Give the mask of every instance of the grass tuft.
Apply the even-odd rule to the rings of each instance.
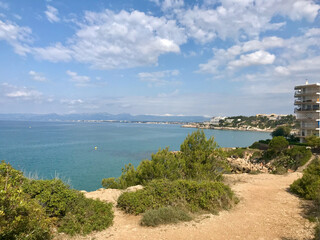
[[[163,208],[147,210],[143,215],[141,222],[142,227],[143,226],[151,226],[153,227],[164,224],[168,224],[177,223],[183,221],[191,221],[192,219],[191,215],[185,210],[179,209],[181,208],[169,207],[161,207]]]

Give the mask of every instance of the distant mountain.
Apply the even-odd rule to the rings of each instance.
[[[104,120],[127,121],[153,121],[176,122],[202,122],[210,119],[202,116],[167,116],[145,115],[138,115],[134,116],[126,113],[122,114],[117,114],[115,115],[107,113],[98,113],[90,114],[92,113],[74,114],[57,114],[54,113],[50,114],[0,114],[0,120],[21,121],[61,121],[84,120]]]

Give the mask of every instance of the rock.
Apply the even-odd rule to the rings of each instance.
[[[125,191],[128,192],[134,192],[138,190],[140,190],[144,188],[142,185],[135,185],[137,186],[132,186],[127,188]]]
[[[238,173],[242,173],[259,172],[268,173],[271,166],[264,165],[263,163],[257,163],[257,159],[251,159],[252,155],[252,153],[246,152],[245,153],[243,158],[239,158],[235,156],[230,156],[232,157],[227,158],[227,160],[230,165],[232,169],[231,172]]]

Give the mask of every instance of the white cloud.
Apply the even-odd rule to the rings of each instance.
[[[241,43],[239,45],[235,45],[227,49],[213,49],[214,57],[207,62],[203,64],[199,64],[199,72],[213,74],[217,75],[223,72],[227,75],[233,72],[226,72],[226,66],[237,67],[245,67],[250,65],[271,64],[275,59],[275,55],[266,52],[265,50],[277,48],[284,47],[285,43],[284,39],[273,36],[264,38],[260,41],[258,40],[253,40]],[[245,55],[241,55],[241,54],[252,51],[256,51]],[[240,56],[240,59],[236,60],[237,56]],[[228,70],[232,70],[230,67]]]
[[[290,75],[300,79],[311,78],[313,82],[319,81],[320,71],[320,56],[315,56],[315,57],[299,60],[292,63],[284,67],[282,66],[276,67],[275,70],[277,73],[280,70],[281,73],[288,73],[284,75]]]
[[[47,81],[46,77],[43,76],[43,74],[39,73],[36,72],[31,70],[30,72],[29,70],[29,74],[34,81],[43,82]]]
[[[160,0],[149,0],[149,1],[154,3],[159,6],[160,6]]]
[[[287,76],[290,75],[290,72],[288,68],[281,66],[277,66],[275,69],[275,73],[281,75]]]
[[[21,20],[23,18],[21,16],[17,14],[13,14],[13,15],[16,19]]]
[[[151,72],[142,72],[138,74],[139,77],[141,81],[146,82],[147,82],[150,87],[155,86],[163,86],[171,84],[179,84],[180,82],[173,79],[180,74],[178,70],[165,70],[167,71]]]
[[[255,65],[261,65],[272,64],[274,61],[276,57],[274,55],[262,50],[260,50],[249,54],[243,55],[240,56],[240,59],[229,62],[229,67],[245,67]]]
[[[166,114],[191,116],[189,115],[208,115],[212,116],[217,115],[227,115],[232,116],[245,113],[248,114],[255,114],[263,112],[267,112],[288,113],[283,111],[283,109],[292,109],[292,99],[289,98],[292,94],[292,88],[290,93],[264,93],[256,94],[249,91],[240,90],[245,94],[240,94],[237,92],[223,93],[223,94],[215,92],[209,93],[202,93],[182,94],[175,90],[174,92],[160,94],[156,96],[129,96],[106,99],[101,99],[90,102],[98,106],[100,111],[106,111],[112,113],[117,113],[130,110],[131,113],[138,114],[162,115]]]
[[[86,12],[84,17],[85,23],[78,23],[80,28],[72,39],[69,39],[69,45],[64,46],[60,43],[46,48],[35,48],[34,50],[37,57],[55,62],[60,61],[69,61],[73,59],[79,62],[85,63],[89,63],[92,67],[100,69],[126,68],[156,64],[160,55],[167,53],[179,53],[181,44],[185,43],[187,39],[182,28],[178,27],[174,20],[168,20],[162,16],[160,18],[147,15],[143,12],[135,11],[130,12],[122,11],[118,13],[108,10],[100,13],[90,12]]]
[[[172,92],[166,93],[160,93],[159,92],[158,97],[163,98],[171,97],[176,96],[178,95],[180,91],[178,90],[180,89],[177,89]]]
[[[67,62],[71,60],[72,58],[72,51],[66,47],[65,47],[60,43],[56,43],[55,45],[46,47],[47,48],[34,48],[33,47],[32,52],[36,57],[37,58],[47,60],[53,62]]]
[[[242,51],[245,52],[257,50],[262,50],[274,48],[279,47],[283,47],[284,45],[284,39],[274,36],[270,37],[267,37],[262,39],[262,41],[256,40],[252,40],[244,43],[242,47]]]
[[[197,56],[197,53],[194,51],[188,51],[190,52],[183,53],[183,56],[187,58]]]
[[[82,104],[85,102],[81,99],[63,99],[59,101],[61,102],[60,103],[66,104],[69,105],[73,105],[71,106],[76,105]]]
[[[184,6],[184,1],[182,0],[164,0],[161,4],[161,8],[164,12],[165,11],[172,9],[180,8]]]
[[[281,38],[274,36],[264,38],[260,40],[252,40],[245,42],[239,43],[227,49],[213,49],[214,56],[206,62],[208,63],[199,64],[199,72],[204,73],[209,73],[215,75],[216,78],[220,75],[230,77],[233,73],[233,71],[240,67],[245,67],[249,65],[254,65],[255,61],[265,64],[272,64],[282,67],[275,70],[278,75],[287,75],[290,71],[285,69],[286,65],[291,64],[297,61],[317,56],[320,49],[320,28],[311,28],[313,29],[304,30],[302,35],[286,39]],[[268,53],[269,50],[274,50],[275,54]],[[226,66],[231,66],[231,68],[226,68]]]
[[[309,0],[301,0],[299,1],[294,1],[293,5],[292,5],[290,10],[288,13],[289,17],[293,20],[300,20],[304,18],[305,18],[310,22],[312,22],[314,20],[318,13],[318,11],[320,8],[320,6],[314,3],[316,2]]]
[[[59,22],[60,20],[60,18],[58,16],[58,10],[52,6],[48,5],[47,6],[47,11],[45,11],[45,15],[47,16],[48,21],[52,23],[55,22]]]
[[[309,37],[320,36],[320,28],[310,28],[310,30],[309,28],[305,34],[306,37]]]
[[[1,85],[1,89],[2,95],[8,98],[14,99],[29,100],[40,100],[42,96],[42,93],[36,90],[25,87],[20,87],[16,86],[6,83],[2,83]]]
[[[31,42],[30,37],[31,33],[31,29],[27,27],[21,27],[12,22],[8,21],[5,22],[0,20],[0,41],[3,40],[5,41],[13,47],[15,52],[20,55],[24,55],[30,51],[29,47],[24,43],[28,42]]]
[[[76,86],[83,87],[87,86],[88,85],[90,81],[90,77],[86,76],[80,76],[75,72],[73,72],[69,70],[65,72],[71,77],[70,80],[71,81],[76,83]]]
[[[259,37],[260,33],[269,30],[276,30],[284,26],[286,22],[272,22],[273,16],[281,15],[289,18],[294,21],[297,20],[306,19],[311,22],[314,20],[318,13],[320,6],[311,0],[274,0],[262,1],[248,0],[244,1],[234,0],[223,0],[219,1],[208,1],[202,6],[197,5],[188,9],[177,11],[177,18],[182,25],[186,28],[189,37],[193,38],[201,43],[207,43],[217,38],[224,40],[230,38],[235,40],[244,35],[252,39]],[[220,6],[213,8],[211,4],[215,5],[220,4]]]

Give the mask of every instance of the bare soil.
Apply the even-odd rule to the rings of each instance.
[[[242,239],[267,240],[271,239],[288,240],[293,240],[312,239],[314,225],[304,218],[304,207],[309,203],[289,193],[288,188],[291,183],[302,176],[301,172],[297,172],[284,175],[261,174],[255,175],[244,174],[230,175],[226,175],[226,181],[236,193],[241,200],[234,208],[228,211],[223,211],[216,215],[209,214],[198,216],[194,221],[172,225],[161,226],[156,228],[139,226],[140,216],[127,215],[115,208],[115,217],[113,226],[101,232],[96,232],[84,237],[80,236],[70,238],[65,235],[61,235],[56,239],[94,239],[98,240],[107,239],[127,239],[138,240],[142,239],[183,240],[190,239],[199,240],[203,239],[208,240]],[[108,201],[115,202],[117,198],[122,192],[119,190],[99,190],[94,192],[86,193],[87,197],[97,198]]]

